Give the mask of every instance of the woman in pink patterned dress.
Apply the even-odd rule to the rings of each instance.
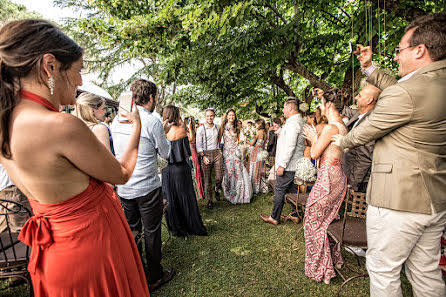
[[[250,202],[252,195],[252,189],[247,170],[243,165],[241,151],[239,145],[239,140],[241,131],[237,125],[237,118],[234,109],[229,109],[222,121],[220,128],[218,142],[219,144],[222,138],[224,142],[223,153],[224,166],[223,189],[225,198],[233,204],[251,203]]]
[[[312,189],[307,202],[304,220],[304,229],[306,250],[305,255],[305,274],[310,278],[319,282],[323,280],[326,284],[330,283],[331,278],[335,277],[334,265],[340,267],[343,263],[342,255],[333,244],[330,244],[327,232],[328,225],[338,216],[338,212],[346,192],[347,187],[346,178],[343,172],[341,164],[343,153],[338,146],[331,144],[331,139],[333,135],[340,134],[344,135],[347,134],[347,129],[342,121],[342,117],[339,112],[343,109],[346,96],[338,89],[332,89],[324,93],[321,103],[321,108],[322,114],[326,116],[328,120],[328,124],[326,124],[318,137],[315,127],[307,125],[304,128],[304,135],[311,143],[311,158],[316,159],[320,157],[320,165],[316,182]]]
[[[248,166],[248,170],[254,194],[260,193],[264,193],[268,192],[268,183],[264,180],[263,175],[266,169],[265,164],[265,160],[262,160],[262,155],[265,150],[264,148],[266,143],[267,133],[265,127],[265,122],[263,119],[259,119],[255,122],[256,130],[256,134],[255,138],[251,141],[252,151],[249,156]]]

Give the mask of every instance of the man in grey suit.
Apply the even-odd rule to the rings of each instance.
[[[304,149],[305,148],[302,130],[304,122],[299,112],[297,101],[294,99],[288,99],[284,104],[283,111],[284,115],[287,119],[285,125],[280,129],[277,145],[275,160],[275,166],[277,175],[274,190],[274,204],[271,216],[261,215],[262,221],[275,225],[279,224],[280,219],[284,203],[284,197],[286,193],[291,187],[293,183],[298,160],[303,157]],[[299,218],[295,217],[291,219],[297,223],[298,219]]]
[[[440,239],[446,224],[446,28],[446,15],[438,13],[418,18],[406,27],[406,31],[395,51],[395,60],[399,65],[399,81],[383,73],[371,65],[371,48],[359,46],[359,58],[370,83],[380,88],[382,92],[374,110],[361,124],[353,129],[344,137],[338,135],[333,137],[333,141],[344,149],[356,147],[375,140],[371,177],[367,190],[368,209],[367,214],[367,267],[370,277],[370,296],[402,296],[400,281],[401,266],[405,263],[407,276],[412,285],[414,296],[446,296],[446,288],[439,268],[440,252]]]
[[[372,158],[375,141],[372,141],[368,143],[351,149],[346,153],[344,154],[343,163],[343,167],[348,183],[351,187],[351,190],[365,193],[371,172]],[[377,100],[381,91],[375,86],[369,84],[362,88],[362,89],[356,97],[357,107],[357,111],[347,107],[343,114],[348,116],[349,120],[346,124],[347,128],[350,130],[363,122],[375,107]]]

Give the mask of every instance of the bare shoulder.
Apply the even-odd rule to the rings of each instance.
[[[108,128],[104,125],[99,123],[94,126],[92,130],[96,133],[96,132],[101,133],[107,133],[108,135]]]
[[[166,136],[169,141],[173,141],[186,137],[186,130],[184,127],[180,126],[172,126],[172,127],[169,132]]]
[[[333,124],[326,124],[323,128],[321,134],[325,134],[334,135],[339,133],[339,130],[337,126]]]
[[[83,132],[87,130],[90,130],[84,122],[76,117],[70,114],[62,113],[57,113],[59,114],[55,114],[52,120],[53,122],[52,124],[57,132],[64,133],[62,134],[67,135],[67,133],[76,133]],[[100,126],[104,126],[102,125],[97,125]]]

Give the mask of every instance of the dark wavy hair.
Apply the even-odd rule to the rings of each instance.
[[[55,26],[44,20],[28,19],[9,22],[0,28],[0,122],[1,154],[8,159],[12,159],[12,154],[10,148],[10,140],[9,127],[13,110],[20,103],[21,79],[34,72],[40,83],[48,84],[42,76],[42,59],[45,54],[52,54],[61,64],[61,70],[66,71],[78,60],[82,57],[83,49],[75,42]]]
[[[175,125],[179,125],[178,124],[180,120],[180,112],[179,108],[173,105],[168,105],[163,108],[163,112],[162,117],[163,117],[163,121],[167,120],[170,124],[171,123]]]
[[[130,87],[130,89],[132,92],[134,100],[136,105],[143,105],[150,101],[150,95],[152,95],[152,98],[155,98],[157,93],[157,86],[153,82],[143,79],[139,79],[134,81],[133,81]]]
[[[218,143],[220,143],[223,136],[224,128],[228,121],[227,117],[229,113],[229,112],[233,112],[235,116],[234,125],[233,129],[237,135],[237,139],[239,139],[240,134],[240,130],[237,123],[238,121],[236,113],[234,109],[232,108],[231,108],[226,111],[226,112],[220,127],[218,137]]]
[[[323,96],[326,102],[332,102],[337,110],[340,112],[343,110],[344,106],[348,101],[348,97],[349,95],[344,91],[338,88],[333,88],[325,92]]]

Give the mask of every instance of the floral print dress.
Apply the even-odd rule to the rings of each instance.
[[[226,124],[223,135],[224,144],[223,153],[224,166],[223,189],[225,198],[233,204],[250,203],[252,195],[252,189],[251,184],[247,170],[243,165],[241,152],[237,137],[237,135],[231,131],[232,125]]]

